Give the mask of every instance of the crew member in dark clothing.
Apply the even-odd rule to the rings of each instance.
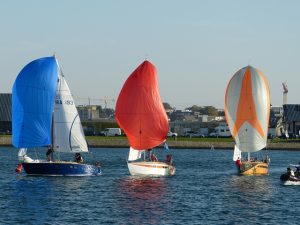
[[[83,161],[83,159],[80,153],[76,153],[75,156],[75,162],[80,163],[84,162]]]
[[[46,151],[47,160],[49,161],[53,161],[53,152],[54,152],[52,148],[50,147],[52,146],[49,146],[47,152]]]

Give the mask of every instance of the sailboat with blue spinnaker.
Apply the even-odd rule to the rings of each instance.
[[[27,150],[44,148],[48,148],[49,155],[52,156],[54,152],[76,154],[88,152],[88,148],[83,131],[80,119],[74,101],[67,83],[55,56],[36,59],[25,66],[16,78],[13,88],[12,107],[12,119],[13,131],[12,142],[14,147],[20,148],[18,156],[25,171],[29,175],[64,176],[88,176],[101,174],[101,170],[98,162],[94,165],[81,162],[55,160],[50,156],[48,160],[40,159],[33,159],[27,156]]]

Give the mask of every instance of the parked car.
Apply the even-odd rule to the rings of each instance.
[[[119,128],[106,128],[105,130],[100,133],[100,135],[109,136],[121,136],[121,129]]]
[[[197,132],[191,131],[186,131],[183,136],[185,137],[189,137],[193,134]]]
[[[179,135],[177,133],[169,131],[167,135],[167,137],[177,137]]]
[[[186,137],[191,137],[189,138],[196,137],[205,137],[205,135],[199,132],[192,131],[188,131],[183,135]]]
[[[215,132],[213,132],[209,134],[209,137],[223,138],[227,138],[231,137],[231,134],[223,134],[225,133],[221,134]]]
[[[205,135],[199,132],[194,132],[196,133],[190,134],[190,137],[195,137],[204,138],[205,136]]]
[[[209,137],[218,137],[218,134],[214,132],[213,132],[209,134]]]

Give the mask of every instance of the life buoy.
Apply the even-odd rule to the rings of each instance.
[[[21,163],[19,164],[18,164],[16,169],[15,170],[16,173],[20,173],[21,172],[23,167]]]

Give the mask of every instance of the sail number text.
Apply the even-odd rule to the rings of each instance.
[[[56,99],[55,103],[58,104],[59,104],[74,105],[74,101],[72,100],[64,100]]]

